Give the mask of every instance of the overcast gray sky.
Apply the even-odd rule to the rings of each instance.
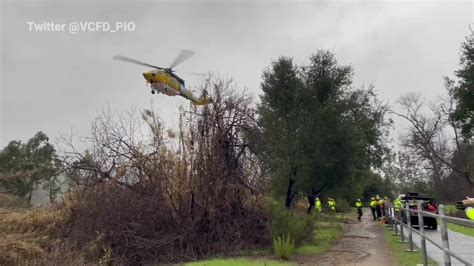
[[[393,104],[398,97],[408,92],[416,91],[430,98],[443,94],[442,77],[453,73],[458,66],[460,44],[469,32],[473,9],[471,1],[405,1],[401,2],[355,1],[187,1],[124,2],[98,1],[93,3],[81,1],[54,2],[34,1],[2,1],[1,22],[1,53],[2,69],[0,103],[0,147],[5,146],[12,139],[26,140],[39,130],[43,130],[53,139],[61,133],[75,129],[82,137],[88,134],[91,122],[97,115],[97,111],[105,107],[118,111],[149,107],[151,102],[170,127],[177,126],[178,106],[188,104],[184,98],[152,95],[145,85],[141,73],[147,69],[142,67],[113,61],[112,56],[118,54],[129,56],[157,65],[167,66],[181,49],[193,49],[196,55],[178,67],[178,71],[206,72],[215,71],[221,76],[234,78],[239,86],[245,87],[256,96],[261,93],[260,80],[262,70],[281,55],[294,57],[297,63],[305,63],[310,54],[319,49],[333,50],[341,64],[350,64],[355,68],[354,86],[374,84],[381,98]],[[98,21],[115,22],[128,21],[136,24],[133,32],[79,32],[75,34],[65,32],[38,32],[29,30],[28,21],[37,23],[48,22],[60,23]],[[189,87],[198,82],[196,78],[183,75]]]

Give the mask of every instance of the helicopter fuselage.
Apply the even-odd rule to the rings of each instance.
[[[171,96],[181,95],[184,89],[184,84],[178,81],[178,79],[171,74],[163,70],[151,70],[151,71],[143,73],[144,78],[150,85],[152,90]]]

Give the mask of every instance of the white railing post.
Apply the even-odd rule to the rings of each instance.
[[[428,265],[428,260],[426,246],[426,241],[424,231],[424,220],[422,212],[422,204],[419,200],[417,203],[418,216],[418,220],[420,235],[421,248],[423,260],[423,265],[426,266]]]
[[[390,219],[389,204],[390,203],[385,202],[384,205],[384,211],[385,217],[384,215],[384,220],[387,222],[386,227],[391,227]]]
[[[444,259],[444,265],[446,266],[450,266],[451,264],[451,258],[449,252],[448,253],[449,247],[449,242],[448,235],[447,222],[445,219],[445,209],[444,205],[440,204],[439,207],[440,222],[441,230],[440,228],[442,243]]]
[[[400,224],[400,230],[401,240],[399,240],[399,242],[404,243],[408,242],[405,240],[404,231],[404,226],[405,226],[403,222],[402,213],[402,212],[406,210],[402,207],[404,206],[402,206],[399,212],[400,214],[399,218]]]
[[[390,231],[394,230],[393,225],[392,211],[390,210],[392,210],[390,202],[389,204],[388,202],[386,208],[388,220],[388,226]]]
[[[394,208],[393,207],[391,208],[392,214],[392,219],[395,232],[393,235],[397,235],[399,234],[398,231],[398,217],[396,217],[397,214]]]
[[[408,230],[409,240],[409,249],[405,250],[408,252],[414,252],[419,251],[414,249],[413,238],[412,232],[411,217],[411,213],[409,209],[409,204],[410,203],[406,202],[405,207]]]

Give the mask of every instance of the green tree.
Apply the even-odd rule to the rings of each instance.
[[[0,151],[0,174],[2,178],[0,181],[0,185],[11,193],[26,199],[30,202],[33,190],[40,184],[43,183],[47,185],[52,198],[51,193],[57,193],[57,177],[58,162],[53,145],[49,143],[48,137],[42,132],[39,132],[25,144],[19,141],[11,141],[4,149]]]
[[[302,125],[300,118],[301,103],[299,101],[299,95],[304,85],[298,75],[298,68],[293,62],[292,58],[282,57],[272,63],[271,67],[265,70],[263,74],[263,80],[261,84],[264,93],[261,97],[261,102],[258,108],[260,116],[260,125],[263,132],[263,159],[267,165],[270,172],[274,177],[272,180],[277,195],[286,194],[285,205],[289,209],[292,200],[296,194],[294,187],[295,183],[298,178],[299,172],[301,165],[301,157],[298,134]]]
[[[352,67],[339,65],[334,55],[327,51],[319,51],[310,58],[310,65],[299,68],[292,63],[291,59],[281,58],[264,72],[262,86],[264,93],[259,110],[265,137],[264,152],[274,184],[274,192],[279,196],[286,189],[286,200],[285,205],[289,208],[293,196],[298,192],[306,193],[309,203],[308,213],[313,208],[314,198],[324,189],[335,190],[336,186],[353,185],[360,181],[372,165],[380,164],[383,151],[382,143],[385,107],[377,101],[372,89],[351,89]]]
[[[320,51],[310,57],[310,64],[302,69],[302,77],[305,87],[300,99],[303,105],[300,111],[303,123],[300,137],[303,144],[301,148],[305,154],[303,162],[304,173],[297,187],[307,195],[309,204],[308,213],[313,208],[314,200],[318,193],[325,189],[331,189],[343,179],[350,175],[350,167],[346,159],[348,154],[344,150],[350,142],[350,131],[343,127],[346,121],[342,114],[346,108],[343,98],[344,90],[351,84],[352,70],[351,66],[339,66],[333,54],[327,51]]]
[[[334,55],[326,51],[320,51],[310,58],[310,65],[304,69],[303,77],[307,86],[305,90],[307,94],[303,97],[307,101],[304,107],[305,120],[303,133],[305,158],[304,162],[306,170],[302,180],[300,189],[308,194],[309,208],[310,212],[317,193],[323,189],[327,189],[331,193],[341,195],[331,195],[334,197],[343,198],[350,202],[354,200],[355,195],[362,193],[365,178],[371,166],[380,166],[384,148],[382,141],[385,123],[384,118],[386,107],[378,102],[376,96],[371,87],[367,89],[351,89],[353,71],[351,67],[339,65]],[[351,187],[350,191],[342,189]]]
[[[471,139],[473,135],[474,123],[474,34],[470,34],[463,43],[461,49],[460,68],[454,73],[458,79],[457,83],[450,92],[457,102],[456,108],[452,115],[456,121],[460,123],[463,136],[467,139]]]

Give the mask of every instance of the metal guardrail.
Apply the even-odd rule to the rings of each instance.
[[[444,205],[439,205],[439,214],[435,214],[430,212],[422,211],[422,207],[421,202],[417,202],[418,208],[419,209],[415,210],[409,208],[409,203],[407,202],[404,208],[397,212],[394,209],[392,205],[385,206],[385,213],[388,218],[389,224],[387,225],[390,229],[395,231],[394,235],[400,235],[401,239],[400,242],[408,243],[409,247],[406,251],[409,252],[414,252],[419,251],[414,249],[413,237],[413,233],[420,235],[421,242],[420,246],[423,259],[423,265],[428,265],[428,259],[426,247],[426,239],[439,249],[443,251],[444,263],[445,266],[451,266],[451,257],[455,258],[466,265],[472,266],[473,264],[457,254],[449,248],[449,242],[447,224],[448,222],[472,228],[474,228],[474,221],[448,216],[445,215],[445,209]],[[437,243],[425,235],[424,230],[424,217],[432,217],[438,219],[441,225],[440,230],[442,244]],[[418,218],[419,231],[413,228],[411,222],[411,214],[416,214]],[[406,225],[401,219],[401,213],[404,212],[406,219]],[[408,241],[405,240],[404,229],[408,229]],[[396,216],[400,213],[399,217]]]

